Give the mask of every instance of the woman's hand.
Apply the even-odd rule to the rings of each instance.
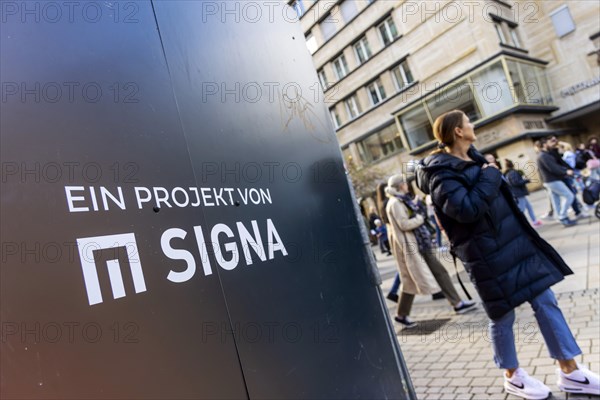
[[[482,166],[482,170],[483,169],[490,167],[497,168],[495,169],[499,170],[498,166],[494,164],[485,164]]]

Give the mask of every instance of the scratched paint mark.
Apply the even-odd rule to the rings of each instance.
[[[314,106],[298,93],[296,97],[292,98],[278,91],[278,96],[280,107],[280,111],[282,119],[282,124],[284,132],[288,130],[293,120],[297,118],[301,121],[304,126],[309,132],[313,138],[323,143],[330,143],[332,140],[331,135],[328,135],[329,130],[323,122],[314,111]]]
[[[363,350],[367,361],[368,361],[371,366],[379,370],[381,370],[384,368],[373,363],[369,356],[367,351],[362,342],[359,342],[360,348],[357,358],[357,360],[360,360]]]

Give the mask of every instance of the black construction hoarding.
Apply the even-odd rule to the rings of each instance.
[[[364,247],[338,144],[300,26],[284,2],[147,1],[143,2],[2,2],[0,47],[2,94],[0,122],[1,134],[1,340],[0,398],[86,399],[377,398],[399,399],[415,397]]]

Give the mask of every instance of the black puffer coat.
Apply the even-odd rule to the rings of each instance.
[[[468,162],[445,153],[431,155],[422,161],[417,170],[417,184],[422,191],[431,195],[435,211],[450,240],[453,251],[463,263],[484,304],[484,308],[491,319],[498,319],[519,305],[534,298],[548,288],[573,273],[553,247],[541,238],[518,209],[508,186],[497,169],[490,167],[483,169],[482,165],[487,161],[472,146],[468,154],[475,162]]]
[[[528,179],[524,179],[515,169],[510,169],[505,172],[505,177],[515,198],[520,198],[529,195],[529,192],[526,185],[530,181]]]

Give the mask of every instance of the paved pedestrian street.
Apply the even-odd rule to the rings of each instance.
[[[396,324],[397,336],[417,394],[419,399],[519,399],[504,393],[502,371],[495,366],[488,331],[488,321],[481,305],[476,311],[457,316],[445,300],[432,301],[431,296],[417,296],[410,316],[420,324],[416,329],[404,330]],[[544,225],[538,229],[540,235],[555,247],[575,273],[553,287],[560,306],[583,352],[577,359],[598,374],[600,369],[600,220],[593,216],[579,220],[576,227],[564,228],[558,221],[543,219]],[[529,303],[518,307],[514,329],[520,366],[550,387],[554,399],[585,399],[598,397],[583,395],[566,395],[557,388],[555,371],[558,366],[549,356]],[[391,286],[396,270],[393,258],[383,255],[376,249],[378,264],[383,280],[382,289],[385,295]],[[538,217],[547,211],[548,203],[544,190],[532,193],[530,199]],[[441,258],[451,274],[460,294],[465,295],[458,284],[451,256],[442,253]],[[474,298],[479,299],[459,260],[459,271],[461,278]],[[395,315],[397,305],[387,300],[390,315]]]

